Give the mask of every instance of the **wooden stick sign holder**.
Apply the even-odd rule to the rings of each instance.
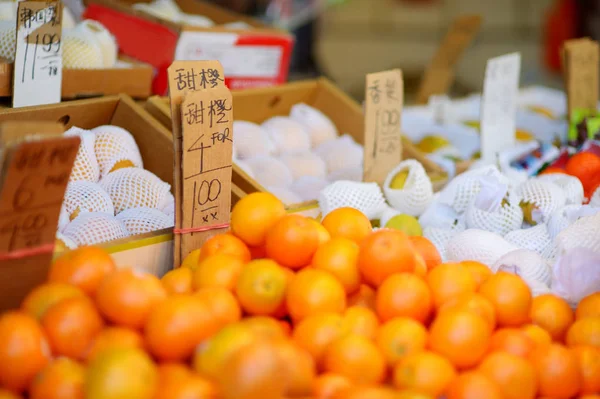
[[[2,290],[1,310],[17,307],[28,292],[46,279],[48,270],[52,260],[58,221],[64,195],[75,159],[79,149],[80,139],[76,137],[63,137],[64,128],[62,124],[47,122],[8,122],[0,125],[0,149],[2,147],[0,177],[0,290]]]
[[[174,232],[175,243],[174,256],[174,264],[177,268],[187,255],[200,247],[209,237],[226,231],[229,227],[231,200],[233,118],[232,97],[224,82],[223,68],[218,61],[175,61],[168,70],[175,157],[175,212],[176,216]]]
[[[571,119],[575,110],[596,111],[597,105],[599,98],[599,64],[600,48],[599,43],[588,38],[582,38],[566,41],[562,49],[563,63],[563,69],[567,96],[569,121]]]

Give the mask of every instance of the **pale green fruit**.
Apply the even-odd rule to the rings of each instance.
[[[393,177],[393,178],[390,183],[390,188],[392,189],[396,189],[400,190],[403,189],[407,179],[409,172],[408,170],[403,170],[399,172]]]
[[[442,136],[436,135],[426,136],[418,143],[417,148],[425,153],[432,153],[443,148],[447,147],[451,144],[448,139]]]
[[[406,234],[410,236],[422,236],[422,228],[417,219],[411,215],[403,214],[399,214],[389,219],[385,226],[386,228],[390,228],[402,231]]]

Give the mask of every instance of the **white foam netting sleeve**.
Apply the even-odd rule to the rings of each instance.
[[[509,252],[519,248],[506,241],[501,235],[483,230],[473,229],[468,229],[451,238],[446,245],[446,252],[448,261],[458,262],[468,260],[474,260],[482,263],[486,265],[493,265],[496,261]]]
[[[556,237],[555,242],[559,251],[558,254],[561,255],[575,248],[585,248],[600,253],[600,213],[596,213],[595,215],[582,217],[566,228]]]
[[[384,183],[384,191],[386,199],[392,207],[400,212],[414,216],[418,216],[424,212],[431,203],[433,199],[433,189],[432,184],[423,167],[418,161],[410,159],[403,161],[399,164],[388,173]],[[405,170],[409,171],[402,189],[394,189],[390,187],[391,182],[397,174]]]
[[[519,185],[516,190],[516,193],[520,198],[523,203],[533,204],[538,208],[541,213],[541,222],[547,222],[551,214],[555,211],[566,205],[566,196],[562,189],[557,185],[548,181],[540,180],[536,178],[533,178]]]
[[[600,184],[595,190],[591,196],[588,204],[594,207],[600,207]]]
[[[565,252],[558,258],[553,267],[552,288],[553,293],[562,297],[574,308],[575,308],[581,299],[600,290],[600,266],[600,252],[585,248],[580,247],[578,248],[573,248]]]
[[[175,200],[173,195],[169,192],[166,194],[166,198],[164,202],[165,204],[160,210],[164,213],[168,215],[174,215],[175,209]]]
[[[584,190],[580,180],[575,177],[560,173],[553,173],[551,174],[541,175],[537,177],[538,180],[553,183],[562,189],[565,195],[566,205],[581,205],[584,198]]]
[[[269,137],[274,145],[276,154],[281,154],[291,152],[309,151],[311,147],[311,143],[309,135],[304,126],[289,117],[275,116],[266,121],[261,125],[263,129],[267,131]]]
[[[500,258],[493,264],[491,268],[493,272],[503,271],[518,275],[524,279],[529,285],[536,281],[541,283],[546,286],[550,286],[552,279],[552,269],[545,259],[535,252],[527,249],[517,249],[506,254]]]
[[[299,103],[292,106],[290,113],[290,118],[303,125],[308,132],[311,139],[312,147],[316,147],[322,143],[336,138],[338,134],[337,128],[327,116],[319,110],[304,103]]]
[[[68,216],[69,220],[73,220],[77,215],[92,212],[100,212],[114,215],[114,207],[111,199],[108,194],[99,184],[85,181],[77,181],[69,183],[67,187],[63,201],[63,205]]]
[[[600,207],[596,207],[589,205],[567,205],[551,214],[548,223],[548,230],[552,239],[555,239],[558,235],[562,231],[581,217],[594,215],[600,212]]]
[[[333,210],[344,207],[351,207],[359,210],[367,216],[371,220],[378,219],[385,208],[386,203],[378,183],[364,183],[345,181],[338,181],[327,186],[321,192],[318,200],[322,215],[324,217]]]
[[[62,233],[64,229],[68,224],[70,221],[69,215],[67,212],[63,201],[59,215],[57,230],[60,233]]]
[[[359,144],[347,133],[334,139],[323,142],[313,150],[314,152],[324,160],[327,166],[328,172],[330,175],[340,171],[356,168],[362,168],[363,164],[364,156],[363,146]]]
[[[460,233],[461,231],[457,229],[455,230],[445,229],[434,227],[425,227],[423,231],[423,236],[432,242],[432,243],[436,248],[441,257],[443,262],[448,261],[446,250],[447,243],[454,237]]]
[[[9,62],[14,62],[16,50],[16,21],[0,21],[0,57],[5,59]]]
[[[234,137],[233,146],[239,159],[246,159],[258,156],[267,156],[272,154],[275,150],[275,146],[271,141],[268,134],[261,126],[251,122],[238,120],[233,122],[233,133]]]
[[[104,213],[97,212],[95,213],[88,213],[80,215],[67,225],[63,234],[73,240],[78,246],[98,244],[127,237],[130,235],[124,224],[112,215]]]
[[[170,192],[170,185],[164,182],[151,172],[138,168],[126,168],[117,170],[105,176],[100,183],[103,188],[107,191],[113,202],[116,214],[130,208],[147,207],[161,210],[171,201]]]
[[[285,163],[278,158],[272,157],[274,156],[261,155],[246,160],[245,163],[250,167],[255,178],[261,185],[265,186],[290,187],[294,179],[292,173]]]
[[[504,239],[518,247],[533,251],[546,259],[553,259],[555,256],[555,249],[554,242],[550,235],[546,224],[539,224],[529,228],[515,230],[510,232],[504,236]]]
[[[420,225],[424,228],[429,227],[433,227],[441,229],[464,231],[467,228],[464,220],[464,215],[460,215],[450,206],[434,200],[426,210],[420,215],[419,220]]]
[[[103,177],[112,171],[119,163],[134,167],[143,168],[143,161],[138,147],[132,135],[126,130],[120,127],[111,125],[103,125],[90,130],[96,135],[95,146],[95,152],[100,168],[101,177]]]
[[[72,127],[63,134],[66,136],[77,136],[81,139],[79,150],[74,163],[70,177],[70,181],[81,181],[98,182],[100,177],[100,170],[98,162],[96,158],[94,149],[95,141],[95,136],[92,132],[76,127]]]
[[[78,247],[76,243],[70,238],[63,234],[57,231],[56,236],[56,240],[67,248],[67,249],[72,250],[76,249]]]
[[[131,208],[119,213],[116,217],[117,220],[121,221],[132,235],[142,234],[172,227],[174,226],[174,220],[159,210],[151,208]]]
[[[100,45],[90,33],[82,25],[78,25],[73,29],[63,31],[63,67],[71,69],[99,69],[104,67],[104,57],[102,49]]]

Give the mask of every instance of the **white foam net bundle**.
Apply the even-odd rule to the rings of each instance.
[[[600,186],[598,186],[591,196],[589,201],[589,205],[596,207],[600,207]]]
[[[118,239],[124,238],[130,235],[124,224],[112,215],[104,213],[97,212],[83,214],[74,219],[65,229],[63,234],[73,240],[78,246],[91,245],[107,242]]]
[[[600,252],[587,248],[577,247],[566,251],[558,258],[553,267],[552,289],[553,293],[562,297],[573,307],[576,307],[580,300],[587,296],[596,292],[600,289],[600,256]]]
[[[0,21],[0,57],[5,59],[10,62],[14,61],[16,50],[16,23],[13,21]]]
[[[506,254],[496,261],[491,268],[493,272],[503,271],[515,274],[520,276],[529,284],[536,281],[548,286],[552,283],[552,271],[550,266],[545,259],[535,252],[527,249],[517,249]]]
[[[317,155],[310,152],[298,152],[294,153],[283,154],[280,159],[288,168],[292,173],[293,178],[297,179],[303,176],[311,176],[325,178],[327,174],[327,168],[325,162]]]
[[[269,119],[262,124],[263,129],[267,131],[268,135],[275,147],[275,154],[281,154],[291,152],[309,151],[311,147],[310,137],[304,127],[304,126],[288,117],[276,116]]]
[[[446,243],[446,252],[448,261],[458,262],[468,260],[474,260],[487,265],[493,265],[496,261],[509,252],[518,249],[517,247],[507,241],[501,236],[495,233],[476,229],[468,229],[453,237]]]
[[[600,211],[600,207],[596,207],[589,205],[567,205],[551,214],[548,223],[548,231],[553,240],[558,236],[558,234],[581,217],[594,215]]]
[[[140,207],[142,208],[132,208],[125,210],[117,215],[116,219],[122,222],[129,232],[134,235],[146,233],[173,227],[174,223],[173,219],[157,209]]]
[[[60,234],[68,224],[70,221],[69,215],[66,210],[65,206],[63,201],[59,215],[57,230]]]
[[[422,227],[434,227],[442,229],[465,230],[466,226],[462,216],[457,213],[451,206],[441,203],[437,201],[433,201],[430,205],[419,217],[419,222]]]
[[[120,169],[106,175],[99,184],[107,191],[113,202],[117,214],[128,208],[147,207],[162,210],[170,200],[170,185],[164,182],[152,173],[143,169],[135,168],[127,168],[125,169]]]
[[[290,188],[302,201],[314,200],[318,199],[321,192],[324,188],[328,186],[329,182],[323,178],[312,176],[302,176],[293,182]]]
[[[58,246],[62,245],[63,246],[67,249],[72,250],[76,249],[78,247],[76,243],[70,238],[59,232],[57,232],[56,235],[56,239]]]
[[[555,255],[555,247],[552,239],[549,234],[547,225],[542,223],[532,227],[523,229],[515,230],[510,232],[504,236],[505,240],[521,248],[527,249],[535,252],[546,259],[552,259]]]
[[[77,27],[75,29],[67,30],[63,33],[63,67],[71,69],[99,69],[104,67],[104,55],[102,49],[98,44],[93,36],[88,33],[85,29]]]
[[[108,194],[99,184],[85,181],[77,181],[69,183],[67,187],[63,201],[63,205],[70,221],[80,214],[94,212],[108,213],[114,216],[114,207],[111,199]]]
[[[531,179],[519,185],[516,189],[516,193],[524,203],[535,204],[541,213],[541,220],[537,222],[546,222],[552,213],[553,212],[563,207],[566,203],[566,198],[565,194],[561,188],[555,184],[550,182],[537,179]]]
[[[600,253],[600,213],[596,213],[595,215],[582,217],[566,228],[556,237],[555,242],[558,248],[559,256],[575,248],[585,248]]]
[[[553,183],[562,189],[565,195],[566,203],[568,205],[581,205],[584,198],[584,193],[583,186],[580,180],[576,177],[560,173],[554,173],[543,175],[537,177],[538,180]]]
[[[271,155],[275,149],[274,145],[271,141],[267,132],[260,126],[254,123],[246,121],[233,121],[233,134],[234,138],[233,143],[237,157],[240,159],[245,159],[263,155]]]
[[[293,181],[293,175],[285,163],[275,157],[269,156],[259,156],[249,159],[245,162],[251,169],[254,176],[259,183],[264,186],[289,187]]]
[[[402,213],[405,213],[416,217],[425,211],[432,201],[433,197],[433,188],[430,180],[421,164],[415,160],[410,159],[400,162],[387,176],[384,183],[384,190],[385,196],[391,206]],[[396,175],[405,170],[409,171],[402,189],[394,189],[389,186]]]
[[[98,182],[100,175],[100,168],[94,151],[95,141],[95,136],[92,132],[82,129],[76,127],[72,127],[64,133],[67,136],[78,136],[81,141],[78,153],[75,160],[70,177],[70,181],[81,181]]]
[[[164,213],[168,215],[174,215],[175,204],[175,200],[173,195],[169,192],[168,192],[165,199],[164,204],[165,204],[160,210]]]
[[[249,177],[254,178],[255,178],[254,174],[251,168],[246,161],[243,161],[239,159],[234,159],[234,163],[246,173]]]
[[[7,21],[16,22],[17,11],[17,7],[18,3],[15,1],[2,1],[0,4],[0,19],[2,22]],[[13,25],[17,25],[14,22]]]
[[[434,227],[425,227],[423,231],[423,236],[432,242],[432,243],[436,248],[441,257],[444,262],[448,261],[448,258],[446,250],[446,246],[450,240],[461,232],[459,229],[453,230]]]
[[[303,125],[310,136],[312,147],[316,147],[322,143],[336,138],[338,134],[337,128],[329,118],[319,110],[304,103],[300,103],[292,106],[290,113],[290,118]]]
[[[143,163],[139,149],[132,135],[126,130],[120,127],[111,125],[102,125],[91,130],[96,136],[94,149],[100,168],[101,178],[110,173],[114,168],[125,167],[134,167],[143,168]]]
[[[349,134],[345,134],[335,139],[324,142],[315,148],[314,152],[322,158],[325,162],[330,175],[338,171],[361,167],[362,169],[364,155],[362,146],[354,141],[354,140]]]
[[[344,181],[338,181],[328,186],[321,191],[318,200],[322,215],[324,217],[333,210],[344,207],[351,207],[359,210],[371,220],[378,219],[386,206],[384,198],[378,183],[364,183]]]
[[[85,20],[75,27],[75,30],[80,30],[93,39],[101,50],[102,56],[102,68],[113,68],[117,61],[118,49],[116,39],[102,24],[94,20]]]

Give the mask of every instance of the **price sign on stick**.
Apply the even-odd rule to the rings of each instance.
[[[180,231],[183,227],[183,188],[182,169],[183,165],[182,144],[183,137],[182,120],[182,110],[181,105],[187,93],[197,91],[204,91],[225,88],[223,69],[219,61],[175,61],[168,69],[170,103],[171,107],[174,153],[175,217],[175,232]],[[175,247],[174,254],[174,263],[177,268],[182,260],[181,244],[182,234],[174,234]]]
[[[363,181],[383,184],[389,171],[401,161],[402,155],[401,124],[401,116],[403,104],[403,83],[401,70],[396,69],[378,73],[368,74],[366,78],[366,98],[365,129],[364,162],[364,168]]]
[[[447,93],[454,80],[454,68],[461,56],[475,38],[481,27],[482,19],[481,15],[467,15],[456,18],[439,47],[434,57],[426,70],[420,85],[417,96],[417,103],[422,104],[426,104],[431,95]]]
[[[563,47],[563,53],[564,71],[568,103],[568,114],[570,119],[573,114],[573,111],[578,109],[592,111],[596,110],[599,97],[599,58],[600,52],[598,43],[588,38],[568,40]]]
[[[16,49],[14,65],[13,84],[13,107],[19,107],[58,103],[61,98],[62,72],[62,3],[58,1],[20,1],[18,5]]]
[[[481,157],[485,162],[496,163],[498,153],[515,145],[516,113],[521,61],[520,53],[513,53],[488,60],[485,73],[481,111],[480,127],[481,131]]]
[[[73,164],[79,148],[80,138],[48,134],[62,132],[64,126],[53,123],[18,123],[14,122],[0,127],[4,150],[0,182],[0,280],[5,282],[0,307],[17,306],[24,295],[31,289],[45,279],[52,259],[60,209]],[[27,133],[36,134],[25,139]]]

